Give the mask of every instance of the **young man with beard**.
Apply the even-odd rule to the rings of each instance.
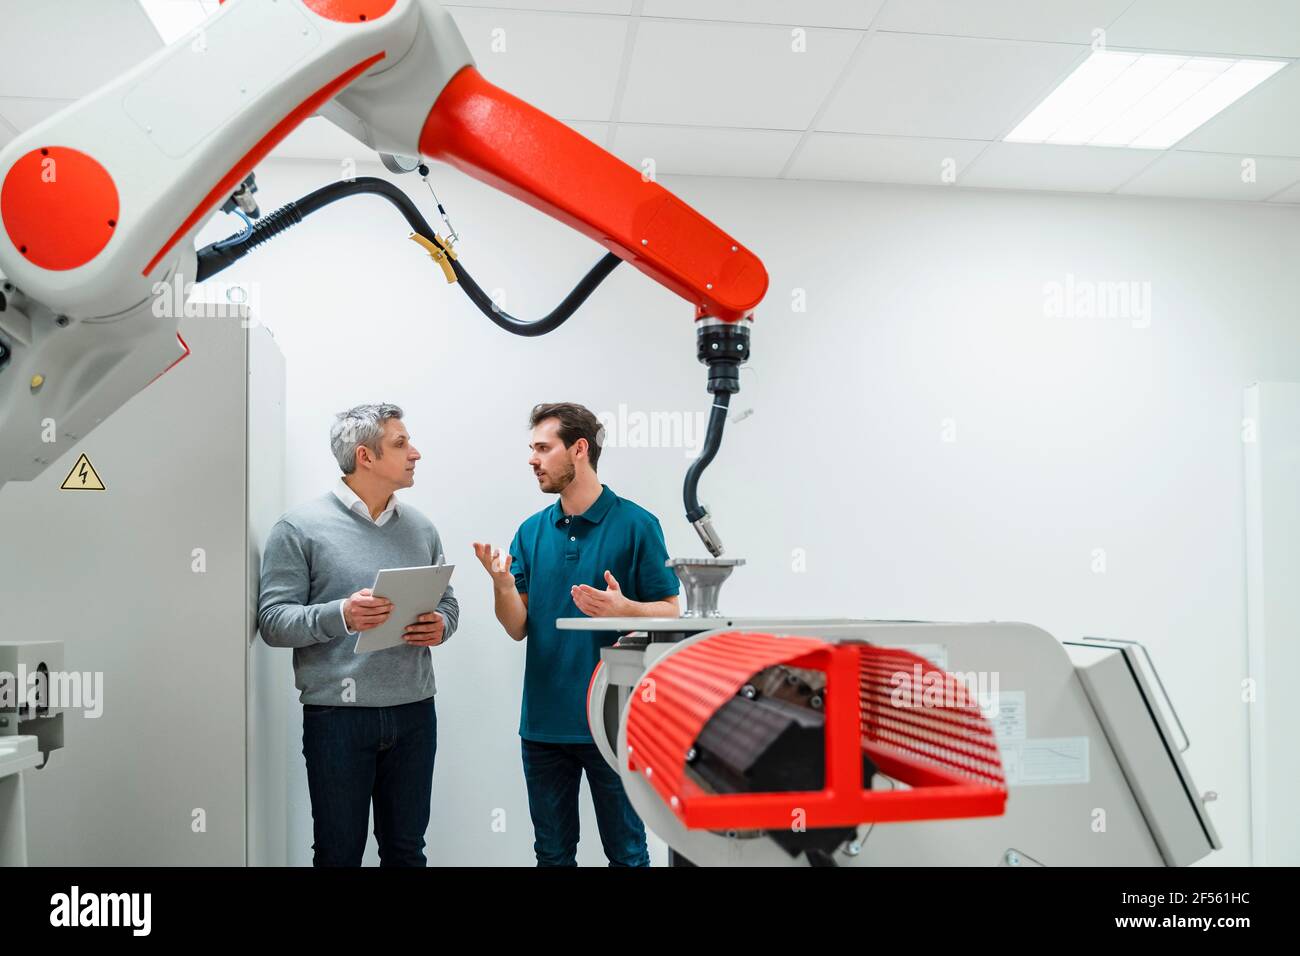
[[[559,631],[554,621],[561,617],[678,617],[679,582],[666,564],[667,552],[661,527],[655,516],[602,484],[596,475],[604,431],[597,418],[581,404],[560,403],[536,405],[531,414],[530,463],[542,492],[560,496],[553,504],[523,521],[507,553],[476,542],[475,553],[493,579],[496,616],[512,639],[527,642],[520,738],[538,866],[575,866],[579,833],[578,795],[584,771],[591,791],[603,848],[611,866],[649,866],[644,827],[628,800],[617,772],[601,757],[587,726],[585,696],[601,648],[617,640],[617,632]]]

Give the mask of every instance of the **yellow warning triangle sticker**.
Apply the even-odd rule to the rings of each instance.
[[[84,453],[79,458],[61,486],[61,490],[107,490],[100,478]]]

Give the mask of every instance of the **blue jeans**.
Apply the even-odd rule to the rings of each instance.
[[[531,816],[535,833],[535,852],[539,866],[575,866],[579,834],[578,798],[582,774],[585,770],[594,805],[601,841],[610,866],[649,867],[644,825],[630,804],[617,771],[610,767],[593,744],[561,744],[537,742],[521,738],[523,763]]]
[[[382,866],[426,866],[424,849],[431,808],[431,792],[437,733],[434,697],[399,706],[381,707],[304,705],[303,753],[306,763],[314,829],[314,866],[360,866],[367,840],[367,826],[372,799],[374,808],[374,829]]]

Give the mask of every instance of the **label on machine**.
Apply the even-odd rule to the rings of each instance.
[[[991,702],[984,708],[985,715],[992,725],[994,733],[1000,746],[1025,740],[1027,736],[1026,692],[1022,691],[1003,691],[994,693]]]
[[[1089,737],[1068,737],[1064,738],[1039,738],[1013,742],[999,742],[1007,786],[1056,785],[1086,783],[1090,782],[1089,751]]]

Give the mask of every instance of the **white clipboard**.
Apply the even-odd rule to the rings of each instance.
[[[367,653],[408,644],[402,636],[408,626],[415,623],[420,615],[435,610],[445,593],[454,570],[454,564],[379,570],[373,588],[374,596],[387,598],[393,605],[393,609],[386,621],[377,627],[358,633],[354,654]]]

